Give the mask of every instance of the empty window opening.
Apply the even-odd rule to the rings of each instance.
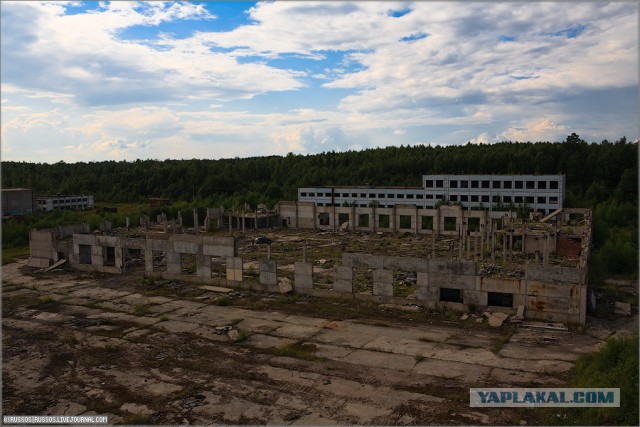
[[[541,189],[546,189],[547,185],[546,181],[539,181],[538,184],[538,188]]]
[[[153,272],[167,272],[167,262],[166,255],[164,251],[152,251]]]
[[[330,217],[329,218],[329,213],[319,213],[318,215],[319,225],[322,226],[328,226]]]
[[[390,226],[390,216],[386,214],[380,214],[378,217],[378,223],[380,228],[389,228]]]
[[[412,295],[416,292],[417,288],[417,273],[414,271],[397,270],[393,272],[393,297],[408,297]]]
[[[457,229],[457,222],[456,217],[444,217],[444,230],[447,231],[456,231]]]
[[[91,246],[89,245],[84,245],[80,244],[79,247],[79,260],[80,264],[91,264]]]
[[[341,227],[344,223],[349,223],[349,214],[345,213],[339,213],[338,216],[338,222]]]
[[[558,181],[550,181],[549,184],[549,188],[552,189],[558,189],[559,187]]]
[[[226,278],[226,257],[211,257],[211,276],[214,278]]]
[[[526,182],[526,188],[529,189],[534,189],[535,187],[535,181],[529,181],[531,180],[527,181]]]
[[[480,231],[480,218],[468,218],[468,230],[471,231]]]
[[[373,280],[372,269],[368,268],[362,268],[356,267],[354,269],[352,282],[353,288],[354,293],[360,293],[373,294]]]
[[[421,229],[424,230],[433,230],[433,216],[422,216],[421,219]]]
[[[440,288],[440,292],[439,299],[442,302],[450,302],[461,303],[463,302],[462,293],[461,289],[447,288]]]
[[[451,180],[450,183],[450,188],[458,188],[458,181],[456,180]]]
[[[433,186],[433,180],[425,180],[425,187],[428,188],[432,188]]]
[[[103,247],[103,252],[104,258],[103,265],[105,266],[114,267],[115,265],[115,247],[107,246],[108,247]]]
[[[482,183],[482,188],[490,188],[490,181],[486,180],[483,180]]]
[[[510,293],[488,292],[488,305],[490,306],[509,307],[513,307],[513,295],[514,294]]]
[[[181,275],[196,275],[197,268],[196,261],[196,255],[187,253],[180,253],[180,259]]]
[[[358,227],[369,227],[369,214],[360,214],[358,217]]]
[[[411,229],[412,227],[412,217],[409,215],[400,215],[400,229]]]

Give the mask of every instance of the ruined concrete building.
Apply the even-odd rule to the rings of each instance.
[[[525,176],[425,175],[422,189],[318,188],[299,190],[300,201],[280,202],[275,211],[263,206],[226,212],[223,208],[209,208],[203,225],[194,209],[194,229],[183,229],[181,216],[171,220],[161,213],[154,224],[142,216],[138,233],[117,233],[105,222],[92,233],[84,226],[32,231],[30,237],[31,252],[30,267],[46,268],[64,258],[79,270],[123,273],[136,261],[145,275],[273,292],[281,291],[284,277],[291,281],[288,288],[296,293],[398,304],[412,304],[428,308],[464,310],[490,310],[513,314],[529,319],[578,324],[585,324],[587,303],[587,264],[591,243],[591,211],[587,209],[564,209],[562,205],[565,184],[563,175]],[[302,258],[280,267],[269,250],[266,257],[249,268],[239,251],[234,233],[267,228],[310,229],[329,236],[355,232],[363,236],[408,235],[421,248],[419,256],[397,256],[393,253],[360,253],[343,251],[329,272],[307,260],[306,243],[298,243]],[[522,201],[533,209],[528,219],[518,219],[514,212],[480,208],[486,197],[497,205]],[[395,283],[398,276],[412,278],[412,293],[399,292]],[[456,204],[431,204],[444,199],[461,201]],[[477,205],[469,210],[466,200]]]

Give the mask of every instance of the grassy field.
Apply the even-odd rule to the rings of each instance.
[[[28,257],[30,253],[29,246],[22,246],[24,247],[19,247],[6,249],[2,249],[2,265],[4,265],[15,261],[18,259]]]

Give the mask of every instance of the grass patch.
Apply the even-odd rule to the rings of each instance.
[[[163,315],[160,317],[160,321],[165,322],[163,321],[167,321],[169,320],[169,316],[165,315]]]
[[[150,313],[148,304],[136,304],[134,307],[134,315],[139,316],[144,316]]]
[[[215,300],[214,304],[218,306],[229,306],[231,303],[231,299],[226,295],[220,297]]]
[[[617,338],[610,338],[602,349],[596,353],[583,356],[577,361],[571,372],[571,376],[566,387],[585,388],[620,388],[620,408],[550,408],[547,412],[548,418],[545,422],[551,425],[638,425],[639,409],[639,397],[638,393],[639,383],[638,375],[639,363],[639,351],[638,332],[629,337]]]
[[[492,344],[490,350],[496,355],[509,340],[515,331],[515,326],[511,326],[507,331],[507,332],[495,340]]]
[[[266,349],[267,352],[278,356],[289,357],[307,360],[325,360],[322,358],[315,355],[318,349],[314,344],[309,344],[302,341],[298,341],[287,345],[279,347],[274,347]]]
[[[3,265],[17,261],[19,259],[27,257],[30,255],[30,251],[29,246],[20,246],[22,247],[8,248],[2,248],[2,265]]]
[[[420,353],[416,353],[414,356],[414,360],[418,363],[425,359],[426,357]]]

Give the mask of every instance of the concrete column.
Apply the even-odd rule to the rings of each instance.
[[[153,273],[153,251],[148,245],[144,252],[145,266],[145,273]]]
[[[390,226],[391,224],[392,233],[396,233],[397,232],[396,219],[396,206],[394,205],[392,209],[392,214],[390,219],[391,223]]]
[[[232,233],[232,213],[230,212],[228,216],[229,222],[229,233]]]
[[[270,260],[271,258],[271,244],[267,244],[267,259]]]
[[[507,238],[506,233],[503,232],[503,249],[502,253],[503,257],[503,260],[506,264],[507,256]]]
[[[163,216],[162,226],[163,228],[163,232],[166,233],[167,233],[168,229],[168,223],[166,217]]]
[[[211,279],[211,256],[200,253],[196,255],[196,273],[197,277],[207,279]]]
[[[178,221],[179,225],[183,226],[183,220],[181,211],[178,211]]]
[[[353,293],[353,267],[340,266],[335,269],[336,272],[334,278],[333,290],[339,292]]]
[[[165,252],[167,263],[167,271],[169,274],[180,275],[181,273],[181,257],[179,252],[169,251]]]
[[[130,227],[130,218],[128,215],[126,218],[126,228],[129,229]]]
[[[373,296],[384,296],[393,297],[393,271],[384,269],[374,269],[373,272]]]
[[[244,210],[240,215],[242,219],[242,232],[244,233],[246,232],[245,227],[245,217]]]
[[[548,266],[549,262],[549,243],[548,241],[549,235],[545,233],[544,238],[544,247],[543,262],[543,266]]]
[[[258,229],[258,210],[256,206],[255,213],[255,227],[254,227],[257,232]]]
[[[305,262],[296,262],[294,265],[294,285],[296,290],[304,290],[313,288],[313,264]]]
[[[199,220],[198,213],[196,209],[193,210],[194,224],[194,230],[195,234],[199,234],[200,233]]]
[[[512,261],[513,245],[513,234],[511,231],[509,234],[509,244],[508,261],[510,262]]]
[[[265,259],[259,261],[259,279],[261,284],[273,285],[277,285],[277,265],[276,260],[269,259],[263,260]]]

